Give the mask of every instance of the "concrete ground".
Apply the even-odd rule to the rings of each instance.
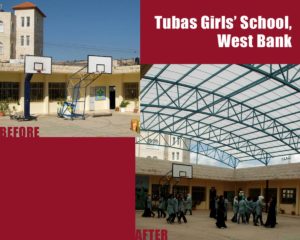
[[[138,134],[130,130],[131,119],[139,119],[139,114],[131,113],[122,113],[113,111],[112,116],[92,117],[93,114],[97,114],[101,112],[91,112],[87,114],[86,120],[77,119],[73,120],[68,120],[59,118],[55,115],[39,115],[37,121],[19,122],[15,120],[12,120],[8,117],[0,117],[0,126],[10,126],[8,127],[17,126],[29,126],[33,127],[37,126],[40,127],[40,136],[43,137],[134,137]],[[101,113],[107,113],[106,111]]]
[[[166,229],[168,232],[168,240],[212,240],[265,240],[269,239],[276,240],[300,240],[300,216],[295,216],[283,215],[281,214],[277,216],[277,221],[278,223],[274,229],[266,228],[262,226],[254,226],[251,217],[250,224],[237,224],[227,220],[227,229],[218,229],[215,224],[215,219],[209,218],[209,211],[199,210],[193,212],[193,216],[187,215],[188,224],[178,224],[176,221],[173,225],[167,224],[166,219],[158,219],[156,214],[155,218],[145,218],[141,217],[143,211],[136,211],[136,229]],[[233,216],[232,212],[229,212],[229,218]],[[265,214],[262,219],[265,221],[267,217]]]

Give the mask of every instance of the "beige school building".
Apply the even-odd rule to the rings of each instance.
[[[117,61],[114,61],[112,74],[103,74],[87,88],[86,98],[82,95],[80,96],[78,109],[83,108],[83,102],[85,98],[86,111],[95,111],[112,110],[117,108],[124,99],[130,103],[126,108],[126,111],[132,112],[139,107],[139,93],[140,71],[140,66],[133,63],[125,66],[118,65]],[[52,75],[35,74],[31,82],[31,114],[55,114],[62,101],[71,97],[67,90],[67,84],[69,77],[83,67],[83,65],[74,65],[54,64],[52,67]],[[0,102],[9,102],[10,109],[16,108],[19,112],[23,111],[24,105],[24,63],[0,63]],[[100,88],[101,96],[98,95]]]
[[[193,179],[180,179],[179,181],[171,178],[168,185],[168,192],[173,193],[192,193],[193,203],[195,209],[209,209],[210,192],[213,187],[216,191],[217,195],[225,195],[230,200],[240,191],[244,191],[245,195],[253,197],[260,195],[264,195],[268,184],[269,196],[274,196],[277,200],[277,212],[281,214],[300,215],[300,163],[285,164],[259,167],[231,169],[201,165],[193,165]],[[153,195],[158,194],[160,184],[165,184],[166,175],[172,168],[172,161],[160,160],[155,160],[147,158],[142,158],[136,157],[136,176],[137,208],[141,209],[143,203],[139,201],[141,190]],[[154,206],[157,203],[153,202]]]

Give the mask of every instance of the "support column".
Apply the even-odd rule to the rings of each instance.
[[[49,114],[49,85],[48,80],[43,81],[45,82],[44,85],[44,112],[45,114]]]
[[[266,209],[265,207],[266,214],[268,212],[268,208],[269,196],[269,180],[266,180],[266,200],[265,198],[266,204]]]
[[[26,119],[30,119],[30,87],[31,89],[30,84],[31,80],[33,76],[33,74],[26,74],[25,77],[24,94],[24,118]]]
[[[296,192],[296,207],[295,212],[296,210],[296,215],[299,215],[300,213],[300,205],[299,207],[300,203],[300,198],[299,200],[300,196],[300,191],[299,193],[300,189],[300,182],[299,180],[297,185]]]
[[[148,194],[152,194],[152,176],[149,176],[149,181],[148,190]]]
[[[277,214],[279,212],[280,206],[280,193],[281,195],[280,191],[281,189],[279,185],[277,188],[277,197],[276,195],[277,199]]]
[[[169,187],[170,185],[170,189],[169,190],[172,195],[173,191],[173,183],[170,183]]]

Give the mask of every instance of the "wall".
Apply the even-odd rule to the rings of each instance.
[[[11,49],[12,40],[11,25],[13,20],[14,22],[14,18],[13,18],[11,13],[9,12],[0,12],[0,21],[2,21],[4,26],[4,31],[2,32],[0,32],[0,42],[2,42],[4,48],[3,53],[4,54],[0,54],[0,61],[7,61],[10,59],[11,55],[10,51]]]
[[[34,28],[34,54],[38,56],[43,56],[43,51],[44,33],[44,17],[37,11],[35,11],[35,15],[34,22],[35,23]]]
[[[189,186],[189,190],[190,194],[193,186],[206,187],[206,201],[202,202],[197,207],[197,209],[209,209],[209,192],[211,187],[215,187],[217,191],[217,195],[223,195],[225,191],[234,191],[237,196],[239,189],[243,190],[246,196],[249,196],[249,189],[253,188],[257,188],[261,189],[261,195],[263,195],[266,185],[266,181],[249,181],[245,182],[223,181],[219,181],[203,179],[182,179],[176,186]],[[297,214],[295,215],[300,215],[300,179],[296,179],[292,180],[269,180],[269,188],[277,188],[277,211],[279,214],[281,209],[285,211],[285,214],[292,214],[292,210]],[[282,188],[296,188],[296,204],[282,204],[280,198],[280,193]],[[151,184],[158,184],[162,176],[150,176],[149,188],[151,192]],[[171,182],[171,186],[173,186],[175,182]]]
[[[35,34],[34,36],[35,11],[37,10],[31,9],[25,9],[27,10],[21,9],[23,10],[17,10],[15,11],[16,19],[16,30],[17,28],[16,35],[16,57],[17,59],[21,59],[21,55],[27,55],[25,54],[31,55],[35,55],[34,48]],[[31,45],[27,46],[26,41],[26,36],[29,35],[30,37],[30,44]],[[22,20],[21,22],[22,17],[25,17],[25,25],[26,26],[22,27]],[[21,46],[21,36],[24,36],[24,46]],[[28,28],[27,25],[27,17],[30,17],[30,25]]]
[[[106,86],[106,100],[102,101],[95,101],[95,111],[109,110],[109,86],[116,86],[116,106],[120,106],[119,105],[123,99],[123,83],[128,82],[139,82],[139,72],[134,73],[128,73],[107,75],[103,75],[92,84],[91,87],[102,86]],[[61,73],[55,73],[51,75],[34,75],[32,82],[44,82],[44,101],[40,102],[31,102],[31,113],[36,114],[56,114],[58,106],[56,101],[50,102],[48,95],[48,82],[65,82],[68,80],[69,74]],[[20,90],[19,94],[20,98],[19,103],[18,110],[21,111],[23,110],[24,100],[24,74],[20,72],[0,72],[0,77],[1,81],[15,81],[20,83]],[[132,112],[135,106],[135,102],[130,100],[130,104],[125,111]],[[86,103],[86,110],[89,110],[89,93],[90,91],[88,87]],[[9,105],[11,108],[16,104],[14,103]]]

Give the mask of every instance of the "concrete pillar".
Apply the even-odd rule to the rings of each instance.
[[[277,189],[277,213],[281,212],[279,211],[280,207],[280,193],[281,195],[280,190],[280,186],[278,186]]]
[[[149,176],[149,181],[148,190],[148,194],[152,194],[152,176]]]
[[[300,213],[299,212],[300,198],[299,200],[300,195],[299,190],[300,192],[300,182],[299,180],[297,185],[296,192],[296,210],[295,208],[296,215],[299,215]]]
[[[44,78],[44,112],[45,114],[49,114],[49,84],[47,79],[46,78],[45,76]]]
[[[90,100],[91,86],[90,86],[86,89],[86,93],[85,106],[85,111],[90,111],[91,110],[90,107]]]
[[[172,195],[173,192],[173,183],[170,183],[170,189],[169,190]]]

